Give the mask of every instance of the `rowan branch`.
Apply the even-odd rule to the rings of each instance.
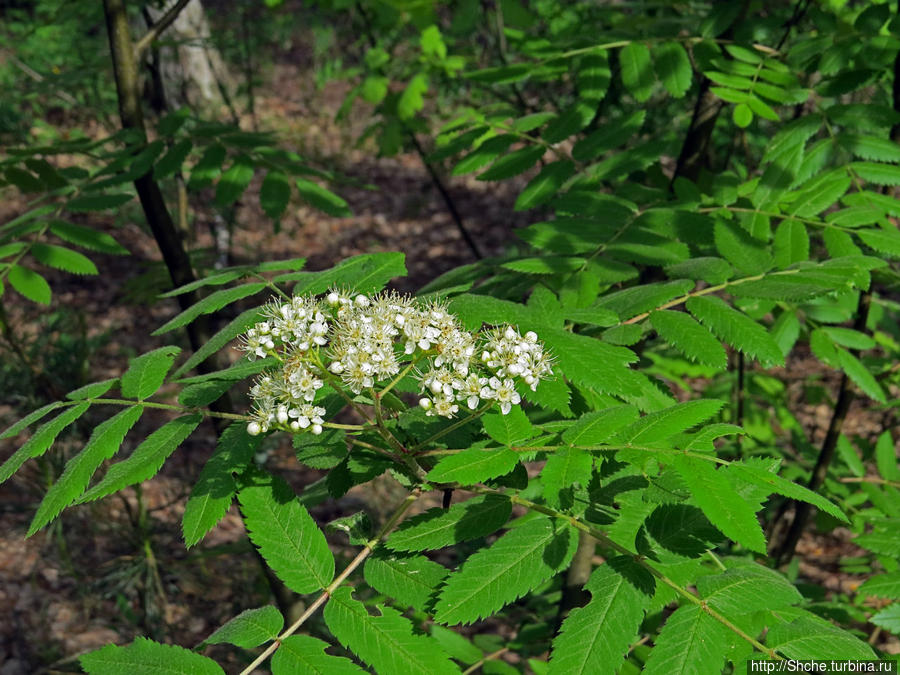
[[[148,30],[135,44],[135,57],[138,61],[151,45],[174,21],[190,0],[177,0],[177,2],[168,9],[159,20],[154,23]]]

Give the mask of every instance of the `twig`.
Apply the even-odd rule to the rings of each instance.
[[[139,60],[151,45],[165,30],[174,21],[190,0],[177,0],[177,2],[169,8],[157,22],[152,25],[144,35],[134,44],[135,59]]]
[[[372,553],[374,549],[390,532],[400,521],[407,511],[421,494],[420,490],[416,489],[401,503],[378,534],[367,542],[359,553],[348,565],[323,591],[319,596],[295,622],[275,639],[251,664],[241,671],[241,675],[248,675],[278,649],[285,639],[296,632],[331,596],[334,592],[365,559]]]

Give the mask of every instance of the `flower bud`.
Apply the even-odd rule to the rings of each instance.
[[[336,306],[340,301],[340,297],[337,293],[332,291],[327,295],[326,299],[327,303],[331,306]]]
[[[427,398],[421,398],[419,401],[419,406],[425,410],[431,409],[433,405],[431,399]]]
[[[314,424],[311,428],[311,432],[315,435],[319,435],[323,433],[323,426],[319,424]]]
[[[247,433],[252,436],[256,436],[260,434],[261,430],[259,423],[254,421],[249,423],[247,427]]]

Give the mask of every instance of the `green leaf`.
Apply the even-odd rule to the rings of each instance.
[[[112,465],[101,481],[87,491],[76,501],[80,504],[95,500],[149,479],[156,475],[165,461],[194,430],[203,419],[200,414],[182,416],[169,422],[146,438],[133,452],[130,457]]]
[[[295,181],[300,197],[313,207],[329,215],[336,217],[347,217],[353,215],[345,200],[323,187],[313,182],[298,177]]]
[[[528,146],[499,157],[492,166],[477,177],[479,181],[489,181],[504,180],[520,174],[532,168],[541,158],[545,154],[544,146]]]
[[[654,63],[657,76],[671,95],[677,98],[683,97],[691,86],[692,78],[692,67],[687,52],[679,42],[666,42],[657,46],[653,54]]]
[[[596,105],[584,100],[577,100],[562,111],[558,117],[549,123],[542,136],[543,140],[550,144],[556,144],[584,129],[591,121],[596,113]]]
[[[424,106],[424,94],[428,92],[429,84],[427,75],[420,72],[412,77],[397,102],[397,114],[401,120],[408,120],[414,117]]]
[[[251,437],[246,431],[246,425],[240,421],[229,426],[220,436],[215,451],[203,467],[186,504],[182,520],[182,532],[187,547],[193,546],[207,534],[226,513],[237,490],[234,474],[239,474],[244,471],[257,451],[262,440],[261,436]]]
[[[595,388],[597,392],[618,395],[639,395],[641,391],[640,379],[638,375],[629,369],[627,364],[636,358],[630,350],[607,344],[595,339],[561,330],[544,330],[540,334],[552,355],[558,360],[562,372],[566,373],[567,378],[574,383]]]
[[[723,669],[729,642],[729,633],[723,625],[711,617],[698,605],[690,604],[678,608],[668,619],[654,642],[654,646],[645,663],[644,672],[648,675],[669,675],[673,673],[697,674],[719,672]]]
[[[690,490],[693,499],[714,526],[730,539],[755,552],[765,554],[766,548],[765,536],[756,518],[754,509],[734,488],[723,473],[717,471],[711,462],[685,457],[676,457],[673,462]]]
[[[872,249],[896,258],[900,258],[900,233],[895,228],[890,230],[870,229],[857,230],[855,233],[864,243]]]
[[[306,635],[291,635],[283,640],[281,645],[272,657],[272,671],[274,675],[364,675],[365,671],[347,658],[330,655],[324,652],[330,645],[322,640]]]
[[[184,139],[173,144],[161,158],[155,164],[153,174],[155,179],[161,180],[180,171],[185,160],[193,148],[192,140]]]
[[[507,448],[485,449],[474,447],[442,458],[426,476],[427,480],[434,483],[458,483],[462,485],[470,485],[503,475],[513,470],[518,462],[519,458],[517,453]]]
[[[898,458],[895,444],[890,431],[886,430],[877,439],[875,451],[876,464],[879,473],[884,480],[895,481],[900,481],[900,466],[898,466]]]
[[[241,155],[236,157],[230,168],[224,172],[216,186],[215,203],[220,206],[229,206],[239,199],[247,188],[254,175],[255,168],[249,157]]]
[[[848,167],[857,175],[864,180],[877,185],[886,186],[893,186],[900,185],[900,167],[892,165],[873,162],[852,162]]]
[[[653,444],[667,439],[707,420],[718,412],[723,405],[722,400],[702,399],[677,404],[659,411],[649,413],[618,433],[618,439],[628,444],[637,445]]]
[[[37,429],[25,444],[21,447],[0,466],[0,483],[4,482],[21,467],[23,463],[29,459],[41,456],[47,451],[61,431],[80,417],[90,407],[90,403],[81,403],[64,411],[54,418]],[[50,412],[61,404],[51,404],[36,411],[5,431],[1,438],[13,436],[28,425]]]
[[[700,509],[687,504],[663,504],[655,509],[644,522],[647,532],[662,548],[678,555],[693,558],[701,557],[721,539],[721,534],[709,522]]]
[[[894,603],[871,617],[869,621],[875,625],[885,629],[894,634],[900,633],[900,603]]]
[[[862,597],[877,597],[895,599],[900,599],[900,571],[896,571],[871,577],[870,577],[859,587],[857,594]]]
[[[789,581],[776,571],[754,564],[726,570],[721,574],[700,577],[697,581],[697,588],[702,598],[713,608],[727,616],[737,616],[757,611],[792,606],[802,601],[803,597]]]
[[[549,456],[541,473],[541,479],[544,497],[553,505],[560,505],[559,494],[561,490],[578,485],[586,488],[590,481],[593,467],[593,458],[589,452],[575,448],[563,448],[555,451]]]
[[[514,405],[506,415],[499,412],[491,412],[484,415],[482,420],[486,433],[493,439],[502,445],[511,446],[534,437],[537,432],[521,408]]]
[[[200,278],[159,295],[160,298],[166,298],[178,296],[207,286],[217,286],[226,284],[234,280],[247,276],[248,271],[239,269],[229,269]]]
[[[442,548],[489,535],[504,525],[510,516],[512,507],[510,500],[503,495],[484,495],[474,497],[464,502],[455,504],[448,509],[435,507],[404,522],[387,540],[388,548],[399,551],[411,551],[432,550]]]
[[[843,511],[823,496],[802,486],[787,480],[774,473],[754,465],[734,461],[728,468],[729,473],[736,478],[758,486],[766,488],[770,491],[797,500],[809,503],[839,520],[849,522]]]
[[[472,665],[479,661],[483,658],[484,652],[472,643],[469,639],[452,630],[436,624],[432,624],[430,628],[431,635],[441,646],[448,654],[452,658],[466,665]]]
[[[526,274],[551,275],[563,275],[578,272],[587,262],[585,258],[576,257],[546,256],[523,258],[506,262],[501,265],[503,268]]]
[[[447,624],[471,623],[495,613],[504,606],[525,595],[566,567],[572,559],[578,540],[563,523],[544,517],[538,517],[508,532],[489,547],[481,549],[467,559],[460,569],[449,576],[435,607],[435,621]]]
[[[525,187],[519,195],[514,206],[514,210],[519,211],[529,209],[544,204],[555,196],[564,183],[575,173],[574,163],[568,160],[560,160],[546,165],[541,170]]]
[[[420,611],[427,611],[437,590],[449,571],[440,564],[420,555],[398,557],[394,555],[376,555],[368,558],[364,568],[364,576],[366,581],[373,589],[394,599],[404,606],[409,606]]]
[[[481,143],[478,147],[471,151],[456,163],[451,173],[455,176],[462,175],[480,169],[496,159],[500,154],[504,152],[517,140],[515,136],[510,134],[505,134],[489,138]]]
[[[386,253],[364,254],[346,259],[331,269],[320,272],[296,272],[298,282],[293,291],[295,295],[310,293],[321,293],[334,286],[347,286],[357,293],[371,293],[382,289],[387,282],[396,277],[405,276],[407,273],[404,254],[399,252],[384,252]],[[292,275],[283,275],[272,279],[276,284],[292,279]]]
[[[226,148],[222,145],[218,143],[214,143],[207,148],[199,160],[192,168],[188,185],[192,189],[200,189],[210,184],[214,179],[221,172],[221,168],[227,154]]]
[[[266,215],[273,220],[278,220],[284,212],[290,199],[291,191],[289,179],[285,174],[279,171],[269,170],[266,175],[261,185],[259,197],[261,206]]]
[[[41,275],[28,268],[18,265],[13,265],[9,268],[8,275],[9,281],[13,288],[29,300],[46,305],[50,303],[51,295],[51,290],[49,285]]]
[[[792,194],[793,200],[790,205],[790,212],[801,217],[810,218],[819,214],[833,205],[845,194],[851,183],[851,178],[840,171],[836,173],[825,173],[806,183],[803,188]]]
[[[611,75],[607,50],[605,50],[584,55],[581,59],[576,72],[576,84],[580,99],[592,104],[595,108],[604,97],[609,87]]]
[[[671,278],[684,277],[690,279],[700,279],[712,285],[721,284],[734,276],[735,272],[731,265],[721,258],[713,257],[697,257],[666,266],[666,274]]]
[[[753,120],[753,112],[748,104],[744,102],[740,102],[732,109],[732,118],[736,126],[743,129],[749,127]]]
[[[635,640],[650,598],[646,590],[644,575],[649,574],[625,557],[618,557],[610,560],[593,571],[585,587],[591,594],[591,599],[584,607],[573,609],[562,625],[559,634],[553,641],[549,670],[549,675],[613,675],[619,671],[629,647]]]
[[[772,265],[772,259],[767,247],[759,239],[768,239],[769,233],[766,225],[765,231],[758,233],[764,236],[756,238],[742,228],[734,224],[719,220],[715,223],[714,236],[716,250],[737,269],[748,275],[755,275],[769,270]]]
[[[329,629],[339,642],[372,667],[375,672],[403,675],[419,675],[426,673],[437,675],[460,673],[458,669],[430,636],[413,633],[411,622],[391,607],[379,607],[381,616],[371,616],[364,604],[352,598],[352,589],[345,586],[337,589],[324,609],[324,619]]]
[[[81,400],[97,398],[103,395],[119,382],[118,378],[112,378],[104,381],[91,383],[78,388],[66,394],[66,398],[70,400]]]
[[[233,380],[224,379],[220,380],[216,379],[209,379],[185,387],[180,393],[178,397],[178,403],[184,406],[192,408],[207,406],[222,397],[233,385]]]
[[[110,644],[98,650],[82,655],[79,659],[81,666],[88,675],[123,675],[123,673],[139,673],[143,675],[224,675],[224,671],[211,659],[179,646],[161,644],[139,636],[132,644],[123,647]]]
[[[272,605],[269,605],[255,609],[245,610],[212,633],[209,637],[203,641],[207,644],[220,644],[225,643],[248,649],[258,646],[264,643],[277,638],[284,625],[284,619],[280,611]]]
[[[62,475],[46,493],[28,530],[27,536],[31,536],[55,518],[63,509],[74,501],[84,492],[93,474],[102,463],[118,451],[127,433],[140,417],[144,408],[135,406],[125,409],[96,427],[82,451],[68,461]]]
[[[581,417],[562,434],[563,441],[573,446],[588,446],[606,443],[614,438],[619,431],[635,421],[639,415],[637,408],[630,405],[618,405],[603,410],[589,412]]]
[[[55,220],[50,223],[50,231],[58,237],[69,243],[94,251],[115,255],[128,255],[129,251],[120,245],[112,236],[85,226]]]
[[[869,397],[881,403],[886,403],[886,397],[884,391],[881,386],[872,374],[860,360],[849,352],[841,348],[837,348],[838,362],[841,368],[854,383]]]
[[[289,588],[298,593],[310,593],[326,587],[333,580],[335,563],[323,534],[305,508],[297,500],[292,488],[280,478],[258,473],[252,475],[239,492],[239,498],[249,535],[268,565]]]
[[[94,275],[99,272],[93,262],[85,256],[73,250],[59,246],[35,242],[31,248],[32,255],[40,262],[50,267],[75,274],[85,274]]]
[[[117,208],[132,200],[133,195],[122,193],[120,194],[93,194],[78,196],[68,201],[65,206],[67,210],[74,212],[82,212],[99,211]]]
[[[33,423],[41,419],[51,412],[66,404],[61,401],[54,401],[30,413],[0,433],[0,440],[15,436],[21,431]]]
[[[732,308],[720,299],[706,296],[689,298],[686,305],[691,314],[722,340],[736,349],[759,361],[765,367],[784,365],[784,359],[778,346],[766,329],[741,312]]]
[[[650,98],[654,82],[654,75],[651,63],[651,56],[649,48],[644,44],[637,42],[632,42],[620,50],[619,55],[622,81],[625,87],[634,97],[639,102],[645,102]]]
[[[200,300],[176,316],[161,327],[154,331],[152,335],[160,335],[189,324],[202,315],[216,312],[236,301],[260,292],[268,286],[265,282],[255,282],[219,290]]]
[[[143,400],[154,394],[161,386],[176,357],[182,349],[172,345],[159,348],[130,360],[128,369],[122,376],[120,380],[120,389],[123,397]]]
[[[727,356],[719,341],[710,334],[709,330],[703,327],[689,315],[685,313],[665,310],[651,312],[650,322],[661,338],[672,345],[691,360],[722,370],[727,366]]]
[[[771,627],[766,637],[766,646],[776,650],[785,657],[792,659],[816,659],[827,653],[829,659],[875,659],[875,654],[869,646],[847,631],[835,627],[826,622],[818,621],[801,616],[790,623],[780,623]]]
[[[604,124],[602,128],[592,132],[584,138],[576,142],[572,151],[572,157],[580,162],[586,162],[594,160],[604,153],[625,144],[640,131],[646,116],[646,110],[639,109],[621,117],[615,118]]]
[[[795,220],[785,219],[779,225],[774,236],[774,253],[775,263],[780,269],[784,269],[797,262],[802,262],[809,259],[809,250],[810,246],[808,233],[804,224]]]

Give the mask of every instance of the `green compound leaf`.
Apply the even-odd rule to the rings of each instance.
[[[826,653],[830,659],[872,659],[876,658],[872,648],[847,631],[834,627],[829,623],[805,617],[801,617],[788,624],[778,624],[772,627],[766,637],[766,646],[776,649],[781,655],[791,659],[815,659]]]
[[[335,563],[324,535],[306,509],[297,499],[291,487],[280,478],[255,472],[247,478],[247,483],[239,491],[239,497],[250,538],[260,551],[267,564],[290,589],[298,593],[310,593],[326,587],[333,579]]]
[[[277,638],[284,625],[284,620],[282,614],[276,607],[269,605],[259,608],[245,610],[222,626],[203,641],[207,644],[219,644],[226,643],[249,649]]]
[[[691,86],[693,72],[689,57],[683,46],[677,42],[667,42],[658,46],[653,53],[654,64],[657,76],[671,95],[676,98],[682,98]]]
[[[885,629],[894,634],[900,633],[900,603],[894,603],[871,617],[869,621],[875,625]]]
[[[680,403],[665,409],[647,414],[619,433],[617,438],[632,445],[642,445],[656,443],[671,437],[707,420],[718,412],[724,404],[719,400],[702,399]]]
[[[755,552],[765,554],[766,548],[765,537],[756,517],[754,508],[738,493],[724,475],[720,474],[709,461],[676,456],[674,463],[689,489],[694,500],[714,526],[730,539]]]
[[[246,271],[239,269],[230,269],[209,275],[193,281],[166,292],[160,294],[159,297],[164,298],[173,297],[187,293],[203,287],[224,285],[232,281],[240,278],[246,275]]]
[[[484,415],[482,419],[485,431],[492,439],[506,446],[511,446],[534,437],[537,432],[521,408],[515,406],[510,409],[508,414],[504,415],[499,412],[494,412]]]
[[[39,274],[28,268],[18,265],[13,265],[9,268],[8,277],[11,286],[23,296],[32,301],[42,304],[49,305],[52,294],[51,288],[44,278]]]
[[[553,642],[548,675],[612,675],[618,671],[631,644],[635,641],[645,610],[651,598],[647,591],[647,581],[653,589],[653,580],[644,578],[649,574],[625,557],[619,557],[611,560],[594,570],[585,588],[591,592],[591,599],[584,607],[573,609],[562,625],[559,635]]]
[[[268,217],[274,220],[278,220],[284,212],[290,199],[291,189],[288,177],[280,171],[269,171],[266,175],[261,186],[259,197],[261,207]]]
[[[293,635],[284,639],[272,658],[272,675],[364,675],[365,671],[347,658],[330,655],[324,652],[330,645],[322,640],[306,635]]]
[[[389,537],[386,544],[388,548],[399,551],[417,551],[438,549],[486,536],[501,528],[508,520],[512,510],[512,505],[509,499],[501,495],[484,495],[471,498],[464,502],[455,504],[448,509],[433,508],[406,521]]]
[[[562,438],[564,442],[574,446],[588,446],[602,444],[614,438],[619,431],[637,420],[639,416],[638,408],[627,404],[585,414],[563,433]]]
[[[324,609],[324,619],[329,629],[339,642],[368,664],[377,672],[395,675],[420,675],[424,673],[439,675],[459,673],[458,669],[435,641],[428,636],[412,633],[412,623],[393,608],[378,606],[382,616],[371,616],[365,605],[353,598],[351,589],[345,586],[336,590]]]
[[[67,248],[60,246],[35,242],[31,248],[31,253],[37,260],[47,266],[74,274],[85,275],[95,275],[99,272],[93,262],[82,254]]]
[[[143,412],[143,408],[135,406],[126,409],[97,426],[82,451],[69,461],[57,482],[49,489],[41,503],[27,533],[29,537],[49,523],[66,507],[83,493],[96,469],[107,459],[118,451],[126,434],[137,421]]]
[[[678,608],[668,619],[663,627],[645,664],[644,672],[650,675],[669,675],[673,673],[703,673],[722,672],[729,643],[729,633],[723,625],[711,617],[698,606],[692,604]]]
[[[255,294],[267,287],[266,282],[255,282],[241,285],[217,291],[202,299],[176,316],[151,334],[160,335],[191,323],[199,316],[212,313],[220,310],[233,302]]]
[[[182,647],[157,643],[145,638],[138,638],[128,646],[108,645],[100,649],[81,656],[79,662],[88,675],[121,675],[125,673],[139,673],[143,675],[224,675],[222,668],[212,660]]]
[[[376,555],[368,558],[364,568],[364,576],[367,583],[375,590],[393,598],[403,605],[412,607],[417,610],[424,611],[431,605],[438,588],[449,572],[445,567],[421,555],[404,556],[388,555]]]
[[[621,75],[624,86],[634,97],[639,102],[645,102],[650,98],[654,82],[654,76],[649,48],[644,44],[637,42],[632,42],[620,50],[619,57],[621,68]]]
[[[231,425],[221,434],[215,451],[203,468],[192,490],[184,511],[182,522],[182,530],[186,545],[190,548],[202,539],[226,513],[237,490],[234,474],[243,473],[257,451],[262,440],[261,436],[251,437],[246,431],[246,425],[240,422]]]
[[[0,468],[0,483],[4,482],[21,467],[23,463],[29,459],[41,456],[48,450],[61,431],[80,417],[90,407],[90,403],[82,403],[66,410],[53,419],[39,427],[27,442],[18,449]],[[61,404],[51,404],[36,411],[11,427],[3,434],[2,438],[13,436],[30,424],[57,408]]]
[[[313,207],[329,215],[336,217],[350,217],[352,213],[346,201],[337,195],[323,187],[311,181],[301,178],[296,178],[295,183],[300,197]]]
[[[202,420],[202,416],[197,414],[183,416],[169,422],[146,438],[134,451],[130,457],[112,465],[99,483],[92,487],[77,500],[79,504],[102,498],[129,486],[148,480],[157,474],[165,461],[196,428]]]
[[[182,350],[178,347],[169,345],[152,351],[130,360],[128,369],[120,379],[120,390],[124,397],[142,400],[154,394],[162,384],[176,357]]]
[[[518,454],[509,448],[482,449],[475,447],[443,458],[438,463],[426,476],[427,480],[434,483],[458,483],[462,485],[470,485],[506,474],[513,470],[518,462],[519,458]]]
[[[719,341],[711,335],[709,331],[684,312],[678,312],[665,310],[651,312],[650,322],[661,338],[672,345],[691,360],[722,370],[727,366],[727,356]]]
[[[435,621],[447,624],[471,623],[495,613],[508,604],[529,593],[568,565],[574,554],[578,539],[564,524],[548,518],[540,517],[509,531],[488,548],[481,549],[467,559],[460,569],[449,576],[435,608]]]
[[[765,328],[741,312],[732,308],[719,298],[705,297],[693,297],[688,300],[686,305],[691,314],[722,340],[736,349],[759,361],[764,367],[784,365],[784,358],[777,344]]]
[[[479,181],[489,181],[504,180],[520,174],[530,169],[541,159],[545,151],[544,146],[528,146],[499,157],[490,168],[478,176]]]
[[[50,226],[50,231],[62,240],[99,253],[107,253],[111,255],[128,255],[128,249],[120,246],[118,242],[107,234],[81,225],[76,225],[59,220],[54,220]]]
[[[755,564],[729,569],[718,575],[700,577],[697,582],[697,588],[702,598],[712,607],[728,616],[738,616],[760,610],[773,609],[795,605],[803,599],[798,590],[782,575],[774,571]]]

